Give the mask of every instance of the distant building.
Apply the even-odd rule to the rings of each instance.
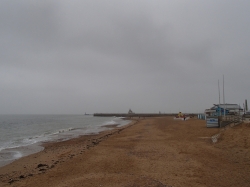
[[[225,112],[225,115],[237,115],[242,113],[243,111],[243,109],[239,106],[241,105],[235,104],[214,104],[214,106],[209,109],[206,109],[205,111],[205,115],[208,116],[219,116],[224,115]]]

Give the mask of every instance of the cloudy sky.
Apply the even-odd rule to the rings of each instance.
[[[27,0],[14,1],[2,0],[0,6],[0,114],[78,114],[100,112],[127,112],[130,108],[136,113],[145,112],[201,112],[219,102],[218,85],[218,80],[220,80],[222,102],[222,88],[223,74],[225,78],[225,99],[226,103],[242,104],[245,99],[250,99],[250,20],[250,0],[129,0],[45,0],[41,1]]]

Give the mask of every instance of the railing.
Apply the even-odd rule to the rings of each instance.
[[[243,120],[242,121],[242,116],[236,115],[229,115],[225,116],[221,116],[219,117],[219,121],[220,127],[225,127],[227,125],[231,124],[235,125],[242,122]]]

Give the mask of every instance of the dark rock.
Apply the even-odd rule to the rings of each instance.
[[[91,142],[95,145],[99,143],[100,142],[94,141]]]
[[[38,163],[37,168],[44,167],[44,166],[48,167],[48,165],[46,164],[39,164]]]
[[[18,180],[9,179],[9,182],[7,183],[11,184],[16,181]]]

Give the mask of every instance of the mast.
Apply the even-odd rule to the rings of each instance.
[[[224,111],[224,115],[225,117],[226,110],[225,99],[224,86],[224,74],[223,77],[223,97]]]
[[[220,103],[220,92],[219,79],[218,81],[218,85],[219,99],[219,107],[220,111],[219,112],[219,116],[221,116],[221,112]]]
[[[247,100],[245,100],[245,107],[246,113],[248,111],[248,107]]]

